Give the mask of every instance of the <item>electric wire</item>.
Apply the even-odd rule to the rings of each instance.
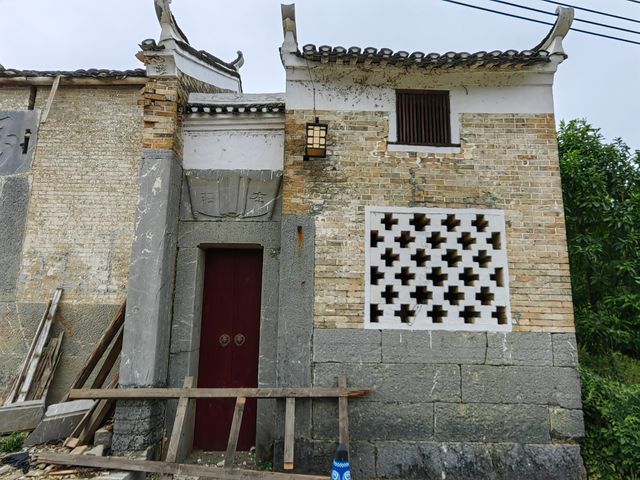
[[[552,0],[539,0],[541,1],[559,6],[564,6],[573,8],[577,10],[580,10],[596,14],[610,17],[632,22],[640,24],[640,20],[634,19],[629,18],[608,13],[590,9],[566,3],[557,2]]]
[[[575,21],[612,29],[634,34],[640,35],[640,32],[616,26],[601,23],[585,19],[575,18]],[[488,0],[493,2],[515,7],[543,14],[555,16],[554,13],[539,9],[522,5],[520,5],[503,0]]]
[[[474,5],[471,5],[454,0],[442,0],[442,1],[480,10],[514,18],[516,18],[532,22],[553,26],[554,23],[544,21],[531,18],[487,8]],[[640,45],[640,42],[622,38],[580,29],[572,27],[571,30],[582,33],[591,35],[610,39],[628,43]]]

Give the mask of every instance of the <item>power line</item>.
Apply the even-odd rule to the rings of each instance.
[[[541,1],[552,4],[560,6],[565,6],[584,11],[592,13],[610,17],[632,22],[640,24],[640,20],[633,19],[604,12],[601,12],[596,10],[592,10],[587,8],[564,3],[557,2],[552,0],[539,0]]]
[[[532,22],[553,26],[554,23],[547,22],[522,16],[482,7],[471,5],[454,0],[443,0],[443,1],[467,7],[497,14],[514,18],[516,18]],[[571,28],[571,30],[591,35],[620,41],[628,43],[640,45],[640,42],[622,38],[575,28]]]
[[[575,18],[575,21],[589,24],[621,31],[629,33],[636,34],[640,35],[640,32],[633,30],[592,21],[578,18]],[[502,4],[519,8],[543,14],[555,16],[554,13],[539,9],[513,3],[503,0],[488,0],[490,1]]]

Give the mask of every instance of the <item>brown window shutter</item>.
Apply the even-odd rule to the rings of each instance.
[[[444,146],[451,145],[449,91],[398,91],[396,96],[397,114],[397,143],[411,145],[421,145]]]

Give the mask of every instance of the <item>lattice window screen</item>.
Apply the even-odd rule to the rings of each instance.
[[[511,331],[504,213],[498,210],[367,207],[366,214],[366,294],[365,327],[374,329],[409,329]]]

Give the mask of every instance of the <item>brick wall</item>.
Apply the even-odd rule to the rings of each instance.
[[[48,300],[56,286],[64,286],[64,302],[116,304],[125,297],[135,210],[137,198],[142,126],[142,112],[138,105],[139,87],[100,87],[62,87],[58,89],[46,123],[41,126],[32,173],[32,184],[18,292],[18,302],[40,302]],[[43,109],[50,88],[39,88],[35,107]]]
[[[457,154],[433,154],[387,151],[388,114],[380,112],[288,111],[286,116],[285,169],[283,192],[283,214],[310,214],[316,217],[315,325],[322,328],[343,327],[362,328],[364,307],[364,208],[368,205],[407,207],[416,206],[451,208],[495,208],[505,210],[510,277],[511,311],[518,331],[573,332],[573,317],[561,189],[554,119],[552,114],[461,114],[462,151]],[[316,115],[329,125],[329,157],[325,160],[303,161],[305,124]]]
[[[30,91],[30,87],[16,87],[0,86],[0,110],[27,110],[29,103]]]

